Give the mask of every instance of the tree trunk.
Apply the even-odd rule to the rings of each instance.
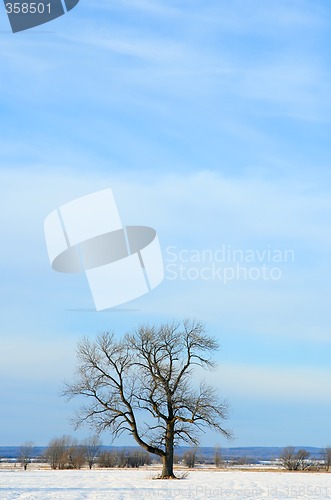
[[[173,470],[173,456],[166,455],[162,457],[163,463],[163,465],[161,477],[164,478],[175,478],[175,476]]]
[[[165,456],[162,457],[163,465],[161,477],[164,478],[176,478],[173,471],[174,453],[174,428],[173,424],[168,424],[167,428],[165,445]]]

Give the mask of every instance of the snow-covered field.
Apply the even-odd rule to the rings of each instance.
[[[169,481],[165,480],[153,480],[157,472],[146,469],[132,470],[87,470],[73,471],[31,470],[14,469],[0,471],[0,500],[115,500],[129,499],[209,499],[250,499],[254,500],[265,499],[318,499],[331,498],[331,474],[317,473],[260,472],[230,470],[198,470],[190,471],[186,479]]]

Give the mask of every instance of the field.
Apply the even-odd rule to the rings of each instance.
[[[137,500],[148,499],[226,499],[247,500],[292,499],[305,500],[331,498],[331,474],[323,473],[294,473],[279,471],[257,471],[202,469],[189,471],[188,476],[181,480],[156,480],[157,470],[148,468],[136,469],[123,469],[70,470],[58,471],[38,469],[32,466],[27,471],[17,468],[1,468],[0,473],[0,500],[115,500],[133,499]],[[186,474],[187,470],[181,470],[178,474]]]

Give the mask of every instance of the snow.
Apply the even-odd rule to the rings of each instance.
[[[197,470],[189,471],[187,478],[180,480],[153,480],[157,474],[156,470],[142,469],[134,470],[130,469],[86,470],[75,471],[69,470],[60,471],[46,470],[36,470],[31,468],[26,471],[20,469],[0,470],[0,500],[115,500],[133,499],[137,500],[150,499],[209,499],[244,500],[299,499],[297,500],[331,498],[331,474],[323,473],[303,473],[225,470]]]

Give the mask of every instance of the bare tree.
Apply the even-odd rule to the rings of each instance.
[[[118,462],[117,452],[115,451],[104,451],[102,452],[101,452],[98,459],[98,463],[100,467],[105,468],[113,468],[117,466]]]
[[[197,446],[193,448],[184,452],[183,456],[183,460],[185,464],[188,468],[194,468],[196,463]]]
[[[151,458],[149,453],[145,451],[137,449],[132,449],[134,450],[125,450],[123,454],[124,464],[125,467],[137,468],[146,464],[149,465],[151,462]]]
[[[46,460],[50,465],[52,469],[64,469],[69,466],[70,459],[69,450],[73,447],[75,443],[70,436],[63,436],[59,438],[55,438],[51,440],[46,450],[44,455]]]
[[[83,443],[84,448],[85,452],[85,456],[90,470],[92,468],[95,461],[98,453],[102,444],[102,443],[99,436],[97,434],[86,439]]]
[[[310,465],[307,461],[310,455],[308,451],[303,449],[299,449],[296,453],[294,446],[288,446],[281,452],[280,458],[282,465],[288,470],[304,470]]]
[[[310,454],[307,450],[303,449],[299,449],[296,454],[298,467],[297,466],[297,470],[304,470],[310,467],[311,464],[308,460]]]
[[[216,467],[219,468],[223,466],[224,464],[224,462],[222,456],[221,451],[219,447],[217,447],[215,448],[214,457],[214,462]]]
[[[324,451],[324,458],[325,466],[327,473],[330,469],[331,465],[331,446],[327,446]]]
[[[151,462],[150,454],[142,450],[132,449],[134,450],[126,449],[118,450],[105,451],[100,454],[98,462],[100,467],[110,468],[119,467],[137,468],[146,464],[149,465]]]
[[[282,452],[279,457],[282,464],[287,470],[295,470],[296,464],[295,452],[295,448],[293,446],[289,446],[285,448],[284,448]]]
[[[34,444],[33,442],[29,441],[28,441],[21,446],[19,450],[19,458],[20,462],[24,469],[25,470],[27,470],[27,467],[30,462],[31,464],[31,460],[33,456]]]
[[[72,440],[71,444],[69,446],[66,451],[67,461],[67,468],[80,469],[82,468],[86,461],[85,447],[82,445],[78,444],[77,440]]]
[[[114,439],[127,431],[140,446],[150,453],[159,456],[163,460],[162,479],[175,477],[173,472],[174,446],[180,441],[197,446],[199,432],[208,427],[229,437],[229,432],[223,428],[223,421],[227,415],[227,404],[219,399],[218,391],[203,382],[197,387],[194,386],[194,368],[199,367],[211,369],[215,366],[210,355],[219,347],[217,341],[206,334],[204,325],[198,322],[188,320],[181,323],[163,325],[159,327],[140,327],[133,334],[128,334],[121,340],[116,340],[114,334],[107,332],[102,334],[93,342],[86,338],[78,344],[78,366],[76,380],[66,385],[64,393],[67,397],[83,396],[89,401],[76,415],[75,426],[87,423],[98,432],[109,429]]]

